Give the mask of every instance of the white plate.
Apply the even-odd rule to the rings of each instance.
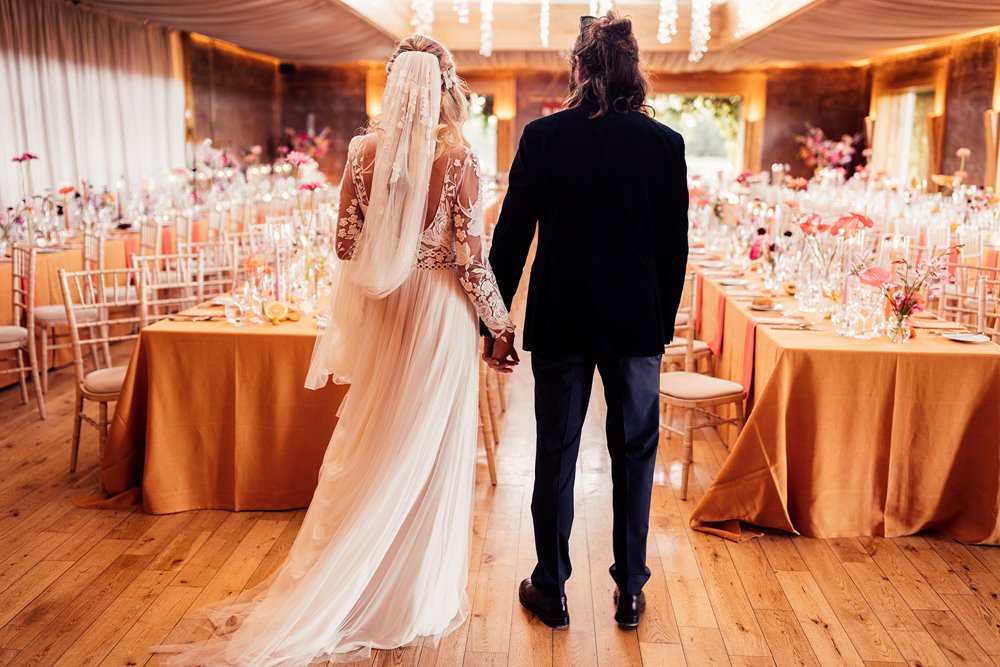
[[[962,333],[941,333],[942,337],[958,342],[976,344],[988,343],[991,339],[990,337],[982,334],[966,333]]]
[[[766,312],[779,311],[783,310],[782,304],[775,304],[769,307],[755,305],[751,303],[749,307],[752,310],[760,312]]]
[[[726,287],[730,287],[745,286],[749,284],[749,280],[744,278],[723,278],[718,280],[719,284]]]
[[[225,306],[234,303],[234,299],[229,296],[221,296],[213,299],[211,303],[217,306]]]
[[[689,248],[689,255],[703,255],[708,254],[707,249],[703,248]]]
[[[698,263],[698,267],[709,269],[713,269],[724,268],[726,265],[726,263],[722,261],[703,261]]]

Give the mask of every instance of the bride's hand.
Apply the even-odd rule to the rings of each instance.
[[[513,367],[519,364],[519,358],[514,345],[514,332],[506,332],[498,338],[493,340],[492,345],[492,362],[491,366],[500,372],[509,373],[513,371]]]

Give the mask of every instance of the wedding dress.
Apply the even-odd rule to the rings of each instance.
[[[342,188],[336,252],[349,260],[338,264],[330,327],[318,341],[307,386],[321,386],[329,375],[352,383],[321,467],[315,495],[285,563],[262,584],[233,599],[204,609],[216,629],[211,638],[201,644],[155,647],[160,652],[179,652],[167,664],[293,667],[320,660],[343,661],[365,658],[372,649],[386,649],[438,639],[463,623],[471,609],[466,591],[478,424],[478,318],[497,336],[514,330],[485,256],[480,185],[476,159],[471,149],[453,149],[435,158],[434,131],[437,117],[434,94],[440,95],[441,80],[436,57],[421,53],[404,53],[395,60],[386,91],[382,129],[351,141]]]

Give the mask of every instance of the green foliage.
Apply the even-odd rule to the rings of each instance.
[[[719,97],[701,96],[688,96],[673,94],[652,95],[647,101],[654,110],[656,119],[681,133],[684,137],[688,154],[694,156],[732,158],[739,134],[742,100],[740,96]]]

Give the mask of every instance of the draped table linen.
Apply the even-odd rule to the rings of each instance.
[[[207,322],[163,321],[144,328],[137,343],[113,417],[101,463],[101,479],[107,494],[75,501],[87,507],[120,507],[132,504],[141,495],[144,511],[155,515],[195,509],[278,510],[306,507],[312,498],[322,458],[337,421],[337,413],[348,387],[332,384],[316,392],[302,386],[318,329],[311,317],[296,322],[235,327],[223,320]],[[221,315],[221,308],[189,311]]]
[[[716,280],[703,278],[702,338],[713,339],[720,333],[718,312],[724,312],[719,376],[749,386],[752,409],[742,433],[731,444],[731,452],[692,515],[692,527],[739,540],[759,534],[758,529],[779,530],[812,537],[897,536],[935,530],[967,543],[1000,544],[1000,345],[964,345],[921,330],[906,344],[896,345],[884,338],[862,341],[835,335],[829,321],[822,322],[820,331],[787,331],[752,322],[766,319],[726,293]],[[794,308],[794,300],[781,299],[788,309]]]

